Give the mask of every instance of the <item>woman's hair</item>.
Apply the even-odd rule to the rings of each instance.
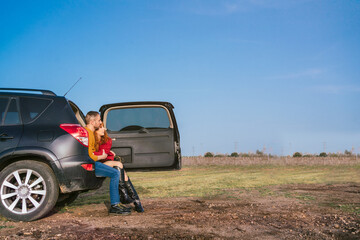
[[[97,131],[99,130],[95,130],[94,134],[95,140],[95,147],[96,151],[99,151],[99,146],[106,143],[109,139],[109,137],[106,131],[104,131],[104,135],[102,136],[98,136]],[[100,128],[104,127],[103,123],[101,123],[99,127]]]

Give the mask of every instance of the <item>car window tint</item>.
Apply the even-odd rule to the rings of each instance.
[[[6,109],[6,108],[8,104],[9,99],[7,98],[0,98],[0,125],[2,124],[4,117]]]
[[[106,125],[107,129],[111,131],[130,130],[134,130],[138,129],[142,127],[147,128],[169,128],[170,123],[167,111],[163,108],[159,107],[149,107],[145,108],[126,108],[110,110],[107,115],[106,121]]]
[[[9,107],[5,115],[4,125],[15,125],[20,123],[19,113],[17,107],[16,100],[14,99],[12,99],[10,103]]]
[[[21,97],[20,100],[20,105],[21,113],[23,121],[25,124],[30,122],[33,120],[42,113],[51,102],[51,100],[45,99],[33,98]]]

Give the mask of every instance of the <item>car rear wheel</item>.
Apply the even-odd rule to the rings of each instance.
[[[16,162],[8,166],[1,172],[0,183],[0,195],[1,199],[0,204],[0,213],[7,218],[18,221],[32,221],[40,218],[44,216],[55,206],[59,193],[58,183],[52,169],[44,163],[35,161],[26,160],[22,161]]]

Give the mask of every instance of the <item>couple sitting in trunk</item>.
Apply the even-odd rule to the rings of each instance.
[[[102,122],[101,121],[99,113],[91,110],[86,116],[86,125],[85,129],[88,131],[89,147],[89,155],[95,162],[95,175],[98,177],[110,177],[110,197],[111,205],[109,209],[109,214],[116,214],[127,215],[131,213],[131,209],[123,205],[124,204],[134,203],[136,212],[142,212],[144,211],[137,193],[125,171],[121,162],[113,159],[117,157],[114,152],[110,150],[112,145],[112,140],[108,136]]]

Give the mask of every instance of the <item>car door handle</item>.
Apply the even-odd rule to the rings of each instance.
[[[15,138],[13,136],[9,136],[6,134],[1,134],[0,136],[0,140],[7,140]]]

